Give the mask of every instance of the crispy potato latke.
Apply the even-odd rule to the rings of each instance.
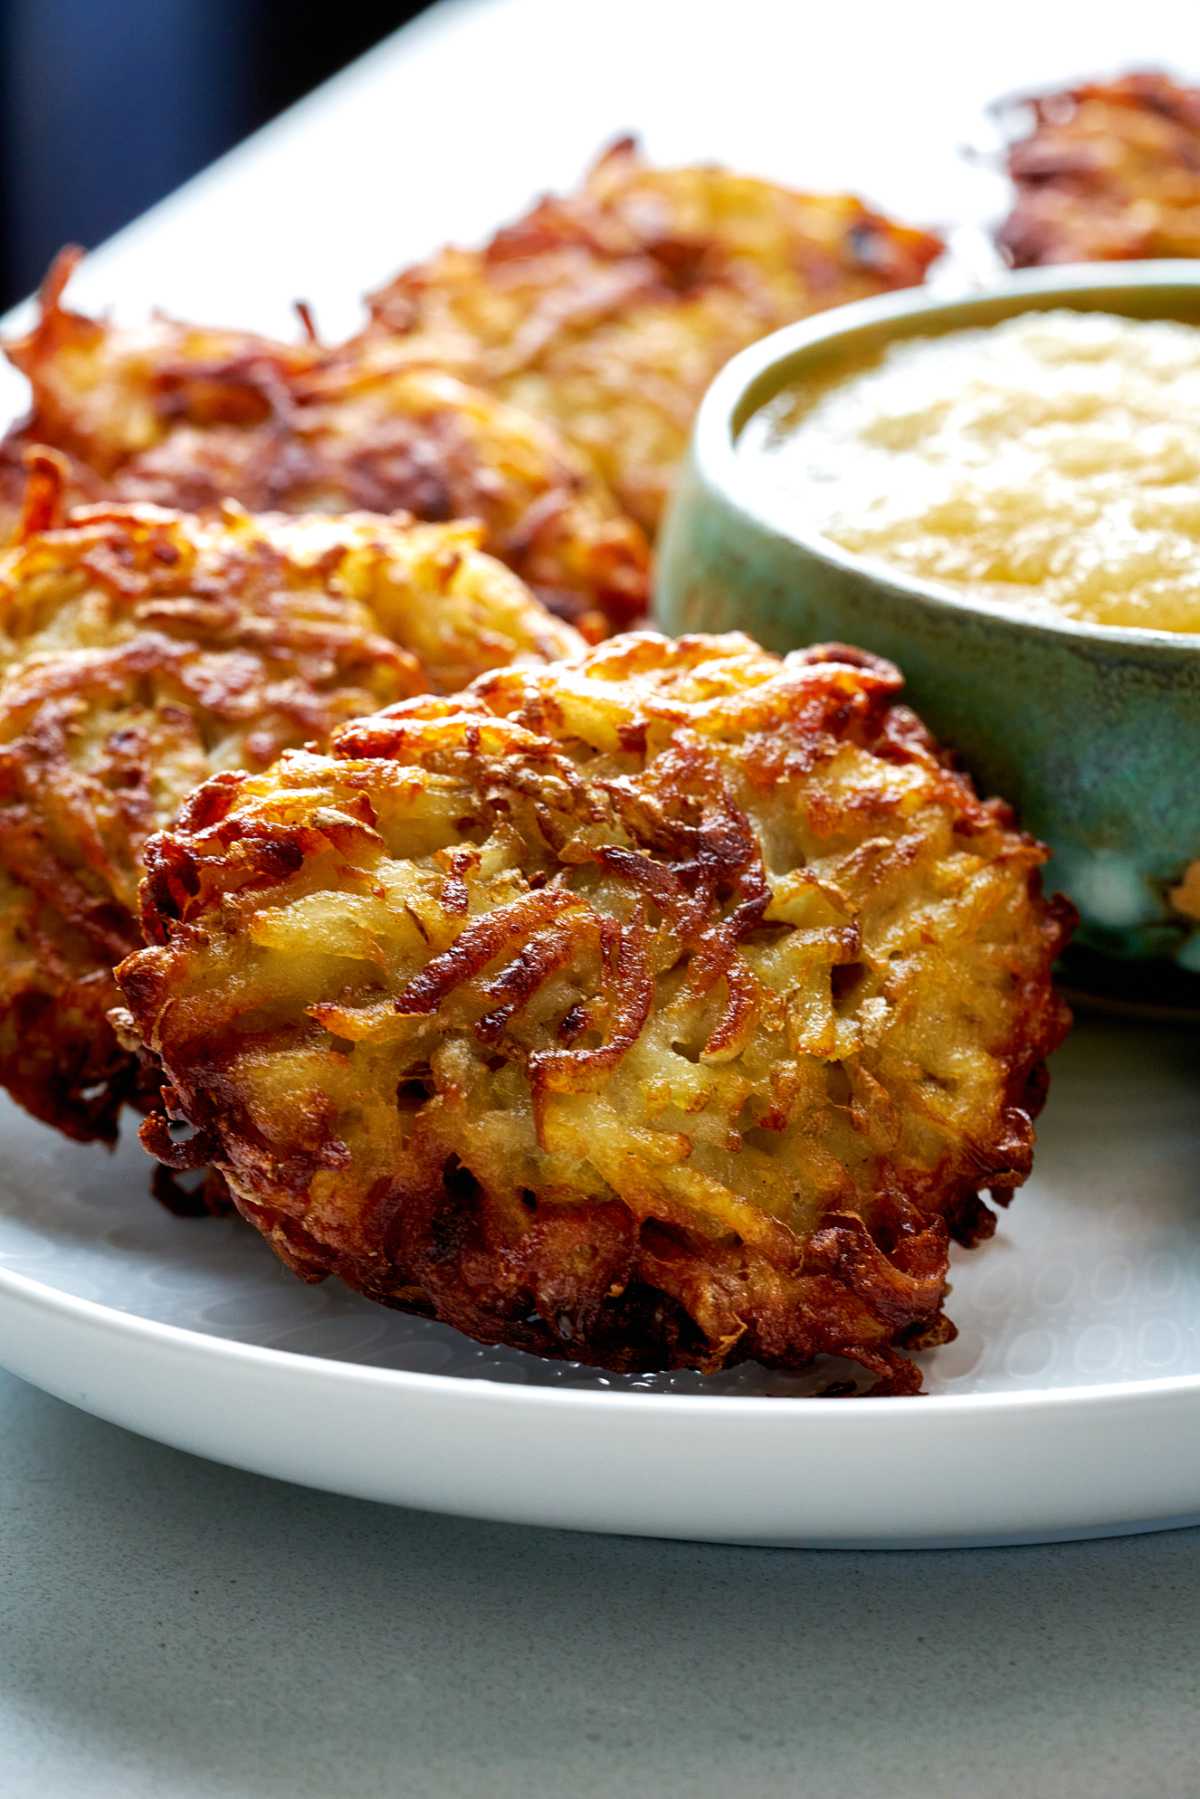
[[[1009,147],[1008,168],[1018,191],[1015,206],[998,233],[1000,245],[1016,266],[1200,255],[1200,88],[1182,86],[1159,72],[1130,74],[1110,83],[1091,83],[1021,102],[1032,114],[1032,130]]]
[[[629,513],[650,531],[656,530],[700,397],[729,356],[785,323],[856,298],[919,283],[943,244],[933,235],[897,224],[851,196],[803,193],[708,166],[660,170],[645,165],[632,140],[621,140],[600,159],[576,195],[546,199],[478,252],[451,248],[402,274],[372,297],[374,354],[382,367],[413,360],[436,363],[558,425],[584,452]]]
[[[455,698],[409,701],[339,730],[330,755],[292,752],[266,773],[217,776],[150,847],[142,901],[146,947],[117,971],[138,1032],[165,1065],[164,1109],[142,1127],[147,1147],[176,1168],[212,1159],[241,1209],[304,1279],[335,1274],[373,1299],[443,1319],[479,1339],[622,1370],[759,1360],[790,1369],[826,1352],[856,1359],[889,1391],[915,1391],[921,1375],[903,1352],[953,1335],[943,1315],[949,1236],[971,1242],[994,1228],[980,1188],[1005,1201],[1028,1174],[1045,1058],[1069,1022],[1049,980],[1070,910],[1040,897],[1041,846],[1015,830],[1003,804],[981,802],[897,699],[902,680],[891,666],[837,646],[775,658],[740,636],[667,640],[650,634],[620,637],[574,661],[489,675]]]
[[[649,599],[649,548],[641,529],[621,513],[584,458],[547,424],[437,368],[374,369],[349,351],[331,351],[158,319],[126,330],[66,309],[61,296],[78,254],[64,251],[43,287],[39,320],[27,337],[9,344],[6,353],[32,384],[32,413],[7,442],[7,466],[0,466],[0,500],[14,516],[21,492],[11,476],[23,444],[37,442],[65,452],[74,460],[74,498],[145,501],[197,512],[231,496],[252,511],[408,513],[432,523],[475,517],[483,524],[483,547],[513,567],[550,607],[596,638],[643,616]]]
[[[79,1139],[113,1139],[120,1105],[154,1090],[134,1056],[120,1049],[105,1015],[118,999],[110,969],[141,942],[136,920],[141,851],[196,785],[223,768],[264,768],[285,748],[325,737],[335,725],[409,694],[455,687],[489,666],[583,648],[576,634],[545,611],[509,570],[479,552],[474,527],[415,525],[356,514],[338,519],[254,519],[235,506],[205,522],[149,507],[82,508],[60,529],[46,529],[57,508],[58,472],[45,458],[33,473],[25,539],[0,558],[0,1081],[36,1116]]]

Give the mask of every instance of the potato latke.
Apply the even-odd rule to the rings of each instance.
[[[117,1045],[105,1015],[117,999],[111,967],[141,942],[135,919],[142,847],[194,787],[220,769],[267,766],[286,747],[325,737],[336,724],[408,694],[455,687],[484,669],[523,656],[548,656],[583,646],[574,632],[546,612],[510,571],[479,552],[473,527],[412,525],[355,514],[337,519],[255,519],[233,505],[204,522],[149,507],[80,509],[62,528],[33,530],[54,515],[56,470],[44,462],[34,473],[27,538],[0,558],[0,1081],[35,1115],[78,1139],[114,1137],[120,1103],[148,1090],[137,1061]]]
[[[577,194],[544,200],[523,219],[498,233],[482,252],[450,249],[405,272],[371,298],[376,358],[385,366],[414,359],[449,368],[560,427],[583,451],[625,508],[650,531],[656,530],[700,397],[729,356],[785,323],[856,298],[918,283],[943,246],[932,234],[900,226],[849,195],[811,195],[709,166],[661,170],[645,165],[631,140],[623,140],[602,156]]]
[[[1110,83],[1090,83],[1023,102],[1032,111],[1032,129],[1010,146],[1007,166],[1018,191],[1014,208],[999,230],[1000,244],[1016,266],[1200,255],[1200,88],[1182,86],[1159,72],[1129,74]]]
[[[65,251],[42,289],[40,319],[27,336],[6,346],[9,357],[31,382],[32,409],[6,447],[10,472],[24,443],[47,444],[71,456],[77,498],[147,501],[195,511],[232,497],[252,511],[408,513],[433,523],[475,517],[484,527],[483,547],[509,564],[549,606],[596,638],[643,615],[649,599],[649,548],[641,530],[622,514],[582,457],[550,425],[435,368],[377,369],[354,354],[156,319],[141,327],[120,328],[65,308],[61,295],[75,258]],[[20,495],[0,467],[0,497],[13,517]]]
[[[921,1384],[904,1350],[944,1340],[948,1241],[990,1234],[983,1187],[1003,1201],[1028,1175],[1045,1058],[1067,1026],[1049,978],[1070,910],[1039,895],[1043,847],[1013,829],[1004,805],[981,802],[897,699],[901,678],[892,667],[838,646],[774,658],[741,636],[668,640],[650,634],[620,637],[576,660],[489,675],[456,697],[410,701],[339,730],[330,755],[293,751],[262,775],[218,775],[149,848],[142,904],[147,947],[118,970],[134,1025],[165,1066],[164,1107],[142,1129],[147,1146],[176,1168],[213,1160],[243,1212],[304,1279],[335,1274],[377,1301],[435,1315],[480,1339],[620,1369],[720,1365],[752,1356],[788,1368],[826,1352],[854,1358],[894,1392]]]

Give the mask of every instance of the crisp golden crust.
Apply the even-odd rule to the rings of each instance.
[[[451,369],[557,425],[580,446],[628,512],[652,532],[657,527],[699,398],[728,357],[780,325],[842,302],[920,282],[942,245],[933,235],[898,225],[851,196],[806,194],[706,166],[659,171],[644,164],[631,141],[621,141],[600,159],[577,194],[545,200],[478,252],[449,249],[403,274],[371,298],[376,356],[385,367],[416,358]]]
[[[1002,805],[981,803],[897,700],[900,678],[892,667],[838,647],[775,659],[742,637],[667,639],[621,637],[573,662],[488,675],[459,697],[410,701],[338,731],[331,754],[290,753],[268,772],[211,781],[148,850],[143,949],[118,971],[137,1030],[166,1068],[165,1110],[144,1127],[148,1148],[175,1166],[211,1157],[243,1212],[305,1279],[333,1273],[383,1303],[432,1313],[481,1339],[624,1369],[684,1364],[708,1369],[749,1356],[790,1368],[826,1351],[856,1358],[895,1391],[920,1385],[902,1349],[943,1339],[948,1234],[971,1240],[993,1227],[979,1189],[1004,1199],[1028,1174],[1043,1062],[1068,1022],[1049,977],[1067,928],[1065,909],[1040,898],[1041,846],[1014,830]],[[186,1119],[195,1136],[180,1148],[170,1125]]]
[[[270,417],[273,404],[283,406],[288,384],[311,369],[318,354],[309,344],[289,345],[239,331],[189,325],[157,316],[141,327],[120,328],[69,309],[62,297],[83,253],[68,248],[53,262],[40,291],[37,318],[26,336],[4,342],[5,355],[30,382],[32,403],[28,437],[68,453],[98,478],[109,478],[133,458],[159,444],[175,426],[255,425]]]
[[[358,515],[337,519],[254,519],[234,506],[204,523],[154,507],[80,509],[63,528],[30,535],[0,561],[0,1081],[37,1116],[78,1138],[113,1137],[120,1103],[145,1089],[135,1058],[119,1050],[105,1016],[117,999],[110,969],[141,942],[135,919],[142,847],[200,782],[221,769],[266,766],[286,747],[324,738],[339,723],[408,694],[453,687],[486,667],[582,646],[572,630],[547,614],[509,571],[478,552],[473,527],[415,525]],[[28,507],[33,516],[53,510],[54,469],[36,467]]]
[[[91,931],[73,926],[61,910],[0,866],[0,1083],[33,1115],[79,1141],[113,1140],[116,1113],[126,1101],[144,1108],[157,1091],[158,1079],[142,1062],[119,1047],[107,1018],[119,996]],[[138,942],[136,931],[123,937],[126,945]]]
[[[61,292],[74,262],[69,254],[56,265],[43,290],[39,320],[28,336],[7,346],[7,354],[32,384],[32,411],[7,444],[7,468],[12,469],[23,443],[49,444],[72,457],[75,497],[147,501],[197,512],[231,496],[252,511],[408,513],[432,523],[474,517],[484,527],[483,547],[509,564],[551,607],[595,637],[643,615],[649,598],[649,549],[641,530],[620,512],[582,457],[547,424],[445,372],[430,368],[374,369],[350,352],[276,342],[244,333],[210,330],[159,318],[142,327],[122,329],[66,309]],[[12,517],[20,490],[3,478],[0,495]]]
[[[1182,86],[1159,72],[1129,74],[1111,83],[1091,83],[1022,101],[1031,128],[1008,149],[1008,167],[1018,193],[1014,207],[998,233],[1001,246],[1016,266],[1200,255],[1200,88]]]

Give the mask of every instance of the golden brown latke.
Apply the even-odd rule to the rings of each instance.
[[[105,1015],[118,998],[110,969],[141,942],[136,920],[141,851],[192,789],[219,769],[267,766],[286,747],[325,737],[336,724],[408,694],[450,687],[495,664],[583,647],[575,632],[549,615],[506,568],[478,552],[472,526],[437,527],[352,515],[337,519],[254,519],[233,505],[204,523],[152,507],[80,509],[63,528],[36,532],[0,558],[0,1082],[35,1115],[75,1137],[112,1139],[121,1102],[147,1090],[135,1059],[119,1049]],[[36,469],[28,521],[45,523],[54,503],[54,469]]]
[[[987,1236],[994,1224],[978,1190],[1006,1199],[1029,1172],[1044,1060],[1068,1024],[1049,981],[1069,910],[1039,896],[1044,850],[951,769],[898,697],[894,668],[839,646],[775,658],[740,636],[667,640],[650,634],[621,637],[573,662],[491,674],[457,697],[411,701],[339,730],[330,755],[291,753],[265,774],[217,776],[150,847],[142,901],[147,947],[118,970],[135,1027],[166,1068],[165,1109],[142,1128],[149,1149],[178,1168],[212,1158],[242,1211],[305,1280],[335,1274],[373,1299],[438,1317],[480,1339],[620,1369],[720,1365],[749,1357],[792,1368],[825,1351],[855,1358],[894,1391],[920,1385],[903,1348],[944,1340],[948,1239]]]
[[[625,508],[650,531],[656,530],[700,397],[728,357],[783,324],[846,301],[919,282],[943,246],[935,236],[896,224],[850,195],[811,195],[707,166],[658,171],[644,164],[632,140],[622,140],[601,157],[577,194],[546,199],[478,252],[449,249],[403,274],[371,298],[378,359],[387,367],[406,360],[435,362],[551,421],[582,449]]]
[[[1022,102],[1032,113],[1032,130],[1009,148],[1007,165],[1018,191],[1015,206],[998,233],[1000,245],[1017,266],[1087,261],[1200,256],[1200,88],[1182,86],[1159,72],[1132,73],[1110,83],[1094,82]]]
[[[231,496],[252,511],[405,511],[430,522],[477,517],[484,528],[484,548],[511,565],[548,605],[597,637],[644,614],[649,599],[649,549],[642,531],[618,509],[582,457],[550,426],[436,368],[373,369],[355,355],[157,319],[140,328],[121,329],[66,309],[61,295],[76,255],[66,251],[43,286],[39,321],[26,337],[7,346],[8,355],[32,384],[32,410],[6,445],[10,470],[25,442],[51,445],[73,458],[76,497],[146,500],[195,512]],[[11,518],[18,495],[11,481],[0,480]]]

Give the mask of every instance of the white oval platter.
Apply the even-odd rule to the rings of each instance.
[[[476,1345],[442,1326],[390,1313],[332,1285],[306,1288],[285,1272],[254,1233],[235,1220],[175,1220],[147,1196],[145,1160],[132,1137],[114,1154],[65,1144],[3,1102],[0,1183],[0,1364],[80,1407],[165,1443],[257,1472],[357,1496],[487,1518],[590,1530],[781,1545],[890,1547],[1032,1541],[1166,1527],[1200,1520],[1200,1054],[1194,1030],[1087,1020],[1058,1057],[1034,1180],[1018,1196],[992,1244],[956,1258],[950,1311],[961,1331],[955,1344],[923,1356],[928,1396],[909,1400],[806,1397],[812,1383],[747,1366],[708,1380],[693,1375],[616,1377]]]

